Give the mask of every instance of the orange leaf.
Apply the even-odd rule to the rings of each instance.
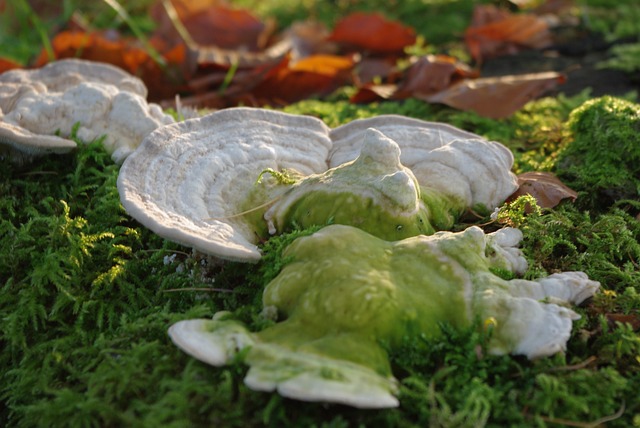
[[[433,103],[442,103],[461,110],[471,110],[482,116],[493,118],[501,118],[509,116],[521,108],[529,101],[536,98],[545,92],[566,81],[564,75],[556,72],[544,72],[541,73],[461,80],[443,91],[427,96],[417,96],[415,97]]]
[[[345,57],[326,55],[315,55],[297,62],[297,63],[275,69],[252,93],[258,99],[261,104],[286,104],[314,96],[327,94],[351,79],[350,73],[353,67],[353,60]]]
[[[395,53],[400,52],[407,46],[414,44],[416,40],[415,29],[405,26],[397,22],[388,20],[378,13],[370,13],[356,12],[342,19],[338,22],[328,40],[330,40],[363,49],[381,53]]]
[[[18,63],[12,60],[4,58],[0,58],[0,73],[2,73],[9,70],[17,68],[22,68],[22,66]]]
[[[518,181],[519,187],[508,199],[509,202],[520,196],[526,195],[530,195],[534,197],[541,208],[552,208],[558,205],[563,199],[571,199],[573,202],[579,195],[563,183],[553,174],[548,172],[527,172],[522,174],[518,175]]]
[[[138,41],[131,38],[121,38],[109,39],[99,33],[89,33],[74,31],[64,31],[57,34],[52,41],[52,45],[56,59],[69,58],[80,58],[88,60],[108,63],[117,66],[142,79],[149,88],[149,100],[156,100],[173,94],[187,72],[186,50],[183,45],[174,46],[171,50],[167,50],[162,42],[158,40],[150,40],[156,49],[164,53],[163,57],[168,63],[167,70],[171,70],[173,74],[169,76],[156,64],[145,50],[138,46]],[[36,61],[35,66],[42,66],[48,62],[48,55],[43,50]]]

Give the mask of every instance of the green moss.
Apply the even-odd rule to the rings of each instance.
[[[181,319],[208,317],[221,310],[228,310],[255,330],[260,330],[261,290],[289,260],[285,257],[278,264],[270,260],[305,230],[267,241],[266,245],[275,247],[258,267],[215,261],[157,237],[131,219],[121,207],[115,183],[118,169],[97,143],[69,155],[46,157],[22,168],[2,163],[0,170],[0,406],[0,426],[66,426],[218,426],[222,427],[289,426],[391,426],[406,427],[454,424],[461,426],[553,426],[550,419],[587,423],[617,412],[624,403],[625,412],[606,426],[628,427],[640,420],[638,332],[610,321],[607,314],[637,317],[640,312],[640,223],[636,219],[639,203],[617,201],[587,212],[579,205],[567,203],[526,220],[524,247],[531,266],[527,277],[567,270],[584,270],[606,290],[579,310],[583,318],[577,321],[566,354],[532,362],[513,356],[492,357],[484,349],[491,332],[474,327],[461,330],[442,324],[440,338],[412,337],[391,354],[392,371],[400,379],[400,409],[365,411],[334,405],[319,405],[285,399],[277,395],[252,392],[242,382],[247,370],[239,364],[217,369],[198,362],[179,351],[166,336],[168,326]],[[509,119],[492,120],[415,100],[352,106],[342,96],[328,101],[304,101],[286,109],[320,116],[333,127],[356,118],[392,113],[452,123],[503,143],[515,150],[516,171],[557,168],[556,149],[569,142],[561,127],[571,111],[590,96],[586,92],[578,96],[537,99]],[[608,133],[616,133],[617,121],[610,121]],[[620,169],[635,167],[624,158]],[[609,116],[605,108],[593,122]],[[588,136],[590,131],[581,129],[576,135]],[[596,355],[597,363],[583,365]],[[601,126],[596,135],[608,135]]]
[[[567,126],[568,140],[559,153],[554,166],[558,176],[568,185],[580,193],[577,203],[584,208],[594,210],[601,210],[612,205],[616,201],[622,199],[631,199],[640,200],[640,105],[621,99],[607,96],[588,101],[571,113]]]

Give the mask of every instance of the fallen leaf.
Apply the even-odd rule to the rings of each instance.
[[[354,104],[363,104],[378,101],[382,99],[391,99],[398,89],[398,84],[377,84],[369,83],[371,84],[366,84],[359,87],[357,92],[351,96],[349,101]]]
[[[189,58],[194,58],[197,65],[205,67],[220,66],[227,70],[231,68],[249,68],[269,64],[277,64],[291,48],[291,41],[285,38],[271,47],[269,42],[276,26],[274,20],[268,20],[265,24],[246,10],[231,8],[225,2],[214,0],[201,0],[194,4],[184,0],[160,0],[151,8],[151,15],[158,23],[153,37],[164,40],[168,44],[186,44],[189,49]]]
[[[399,100],[412,97],[421,98],[443,91],[462,78],[474,78],[478,76],[478,72],[460,62],[456,58],[444,55],[428,55],[413,59],[412,63],[406,70],[399,83],[395,84],[386,83],[382,84],[367,83],[359,85],[358,92],[351,97],[350,101],[354,103],[361,103],[370,102],[382,99],[390,99]]]
[[[443,91],[424,97],[419,96],[415,97],[431,103],[442,103],[461,110],[471,110],[483,116],[496,119],[507,117],[521,108],[529,101],[536,98],[545,92],[564,82],[565,78],[564,74],[553,72],[543,72],[530,74],[461,80]]]
[[[399,80],[402,76],[402,73],[397,68],[395,59],[391,58],[374,58],[369,57],[359,60],[355,69],[355,84],[359,87],[369,84],[375,81],[384,81],[386,82]]]
[[[246,51],[256,51],[262,48],[260,44],[263,32],[268,29],[266,25],[247,10],[229,7],[227,3],[217,0],[200,0],[196,2],[189,0],[160,0],[152,7],[150,14],[157,24],[154,36],[162,38],[166,43],[173,45],[182,42],[189,44],[190,40],[184,40],[176,28],[176,19],[180,21],[177,25],[181,25],[188,31],[188,36],[192,41],[201,46],[215,46],[222,49],[238,49]],[[172,16],[166,8],[168,7],[177,16]]]
[[[328,40],[330,33],[324,24],[314,21],[302,21],[300,22],[295,22],[284,32],[283,39],[287,39],[291,47],[291,58],[294,62],[307,57],[318,54],[336,54],[338,50],[337,44]]]
[[[640,316],[633,314],[629,314],[627,315],[623,314],[607,313],[605,316],[610,325],[613,325],[618,322],[623,324],[627,323],[631,326],[633,330],[640,330]]]
[[[354,65],[354,60],[348,57],[327,55],[315,55],[294,63],[290,62],[285,66],[272,70],[263,82],[251,94],[261,104],[272,104],[283,105],[308,98],[312,96],[324,95],[351,81],[351,71]]]
[[[146,50],[142,48],[137,40],[132,38],[123,38],[112,32],[107,35],[96,32],[89,33],[74,31],[62,31],[55,36],[51,42],[56,59],[71,58],[80,58],[88,60],[108,63],[117,66],[142,79],[149,89],[149,99],[155,101],[175,93],[182,83],[182,79],[188,74],[186,52],[184,45],[178,45],[168,50],[160,40],[150,40],[151,44],[162,54],[162,59],[166,64],[162,66],[156,63]],[[38,67],[50,62],[47,53],[43,50],[35,62],[34,66]]]
[[[471,24],[464,34],[465,44],[475,61],[480,62],[487,58],[508,54],[512,54],[524,49],[539,49],[551,45],[552,39],[547,22],[543,19],[533,14],[523,13],[515,15],[491,5],[477,5],[474,10]]]
[[[575,201],[578,196],[577,192],[571,189],[553,174],[549,172],[526,172],[517,176],[519,188],[506,200],[511,201],[523,195],[530,195],[534,197],[541,208],[552,208],[558,205],[562,200],[567,199]]]
[[[420,58],[410,66],[403,81],[399,86],[394,98],[400,99],[412,96],[417,98],[424,97],[440,92],[451,86],[451,84],[462,78],[474,78],[478,77],[479,73],[456,59],[456,58],[444,55],[427,55]]]
[[[355,12],[340,20],[336,25],[328,39],[347,46],[378,53],[401,53],[405,47],[415,44],[416,39],[416,34],[413,28],[405,26],[398,22],[389,20],[379,13],[373,13]]]
[[[4,58],[0,58],[0,73],[2,73],[9,70],[17,68],[22,68],[22,66],[18,63],[10,59]]]

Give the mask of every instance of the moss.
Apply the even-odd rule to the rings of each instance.
[[[616,201],[623,199],[640,200],[640,105],[621,99],[607,96],[588,101],[571,113],[567,126],[568,140],[561,149],[554,166],[558,176],[568,185],[580,193],[578,204],[585,209],[602,210],[610,206]]]
[[[626,412],[606,426],[627,427],[640,419],[640,379],[637,342],[638,332],[610,321],[609,314],[640,315],[640,223],[636,219],[639,204],[617,202],[596,212],[566,202],[524,222],[525,250],[531,266],[527,277],[567,270],[584,270],[607,290],[582,308],[566,354],[531,362],[514,356],[492,357],[482,350],[490,331],[471,329],[460,331],[443,325],[441,339],[413,338],[392,355],[393,371],[400,380],[401,408],[381,411],[364,411],[336,405],[319,405],[285,399],[277,395],[250,391],[241,383],[246,369],[238,365],[222,368],[209,367],[184,355],[167,339],[166,328],[177,320],[211,316],[219,310],[230,310],[254,329],[259,328],[262,276],[274,275],[255,272],[259,267],[215,261],[158,237],[129,218],[121,207],[115,183],[118,169],[96,142],[71,155],[46,157],[22,168],[4,164],[0,169],[0,348],[0,426],[58,426],[216,426],[225,427],[286,426],[384,426],[407,427],[451,424],[489,426],[553,426],[550,419],[587,423],[617,412],[624,403]],[[329,118],[333,127],[352,119],[382,113],[398,113],[429,120],[445,120],[504,143],[515,149],[518,169],[536,169],[566,141],[560,125],[587,96],[536,100],[510,119],[496,121],[416,101],[355,107],[343,101],[329,102],[309,101],[290,107]],[[277,254],[288,242],[269,241]],[[272,266],[267,257],[262,267]]]

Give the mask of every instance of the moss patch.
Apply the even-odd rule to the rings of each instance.
[[[555,419],[588,422],[616,413],[624,404],[624,414],[607,426],[633,426],[640,418],[640,351],[638,331],[619,321],[640,315],[640,229],[635,201],[618,202],[591,212],[569,203],[524,220],[525,250],[530,262],[530,277],[559,270],[583,270],[601,283],[605,292],[583,307],[566,354],[533,362],[515,357],[490,357],[483,350],[489,330],[472,328],[461,332],[443,324],[444,338],[435,341],[424,338],[408,338],[401,351],[392,355],[392,369],[401,382],[399,410],[369,411],[291,401],[277,395],[252,392],[241,383],[246,369],[240,366],[213,368],[187,357],[172,344],[165,333],[169,325],[182,319],[212,316],[217,311],[226,310],[258,330],[262,282],[275,272],[262,266],[218,262],[161,239],[131,220],[121,208],[115,183],[118,170],[97,142],[68,155],[46,157],[24,168],[4,164],[0,171],[0,327],[0,426],[76,426],[209,426],[232,427],[263,426],[417,426],[456,424],[460,426],[545,426]],[[287,110],[315,114],[334,126],[355,118],[384,113],[399,113],[430,120],[444,120],[509,145],[516,152],[518,170],[537,169],[569,141],[560,126],[572,109],[586,99],[582,97],[537,100],[508,120],[495,121],[413,101],[356,107],[338,99],[332,102],[306,101]],[[285,244],[269,240],[268,267],[287,263],[276,256]]]

